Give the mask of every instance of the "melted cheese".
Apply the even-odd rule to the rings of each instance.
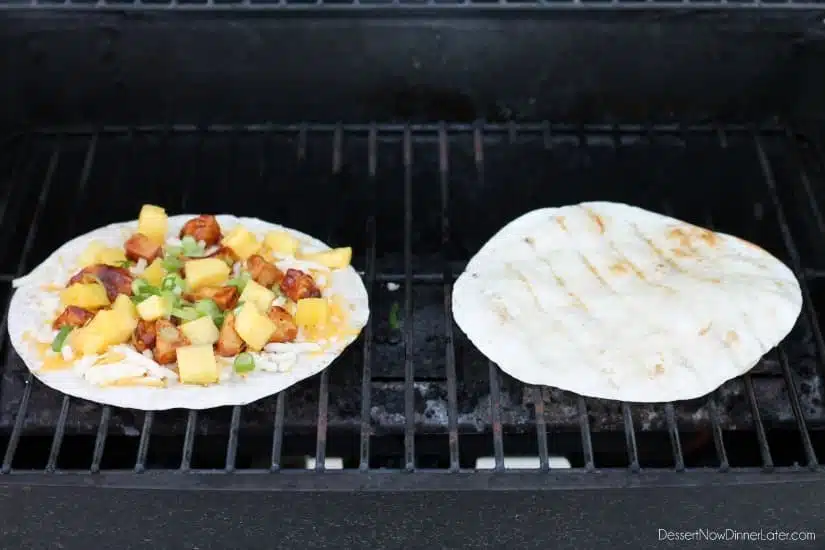
[[[354,336],[358,335],[360,331],[349,327],[349,308],[345,302],[338,296],[334,296],[328,299],[329,307],[329,315],[328,322],[321,326],[313,327],[304,329],[304,336],[307,341],[320,343],[326,348],[335,343],[333,340],[339,340],[350,336]]]
[[[47,343],[37,342],[36,341],[35,346],[38,356],[42,362],[41,371],[49,371],[64,370],[72,367],[75,362],[72,360],[66,361],[61,354],[54,353],[51,349],[51,345]]]

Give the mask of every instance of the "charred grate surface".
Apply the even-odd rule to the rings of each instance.
[[[329,370],[280,394],[247,406],[200,412],[176,411],[152,413],[115,409],[64,397],[31,377],[9,346],[3,326],[3,373],[0,400],[0,450],[3,473],[94,471],[226,471],[275,472],[294,469],[374,469],[462,471],[477,468],[593,471],[635,471],[818,470],[825,452],[821,315],[825,310],[825,223],[822,216],[824,161],[819,140],[799,136],[783,128],[644,126],[579,127],[546,125],[440,125],[425,126],[347,125],[246,126],[201,128],[178,126],[33,131],[2,143],[0,162],[0,280],[3,304],[7,307],[11,279],[29,270],[67,239],[100,225],[134,217],[141,203],[154,202],[182,212],[224,211],[277,221],[339,245],[353,245],[371,297],[372,319],[360,339]],[[598,401],[549,388],[528,387],[510,378],[478,353],[451,320],[451,284],[473,252],[507,221],[532,208],[596,199],[624,201],[742,236],[766,248],[794,268],[803,283],[806,306],[793,333],[749,374],[698,400],[655,406]]]

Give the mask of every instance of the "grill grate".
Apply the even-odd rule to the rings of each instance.
[[[272,219],[356,250],[354,265],[363,272],[374,312],[360,339],[330,369],[282,393],[249,406],[205,411],[138,412],[103,407],[57,394],[32,378],[9,347],[3,325],[4,371],[0,396],[1,472],[26,481],[42,473],[93,472],[108,483],[113,472],[135,472],[128,483],[163,483],[172,472],[265,472],[346,469],[350,487],[412,487],[412,481],[376,481],[363,474],[379,469],[453,472],[458,478],[475,469],[565,471],[564,479],[548,476],[540,483],[626,483],[626,475],[649,472],[741,475],[817,471],[825,454],[825,411],[822,404],[823,341],[819,326],[825,296],[821,204],[825,161],[819,143],[781,127],[567,126],[546,124],[488,125],[339,125],[179,126],[46,129],[17,136],[0,149],[0,181],[7,199],[0,204],[0,279],[3,301],[9,300],[11,279],[25,272],[72,235],[134,215],[142,202],[161,203],[176,211],[226,211]],[[451,321],[451,285],[468,257],[502,224],[530,208],[597,198],[630,202],[749,238],[787,262],[801,278],[806,307],[793,333],[749,374],[728,383],[707,398],[660,406],[605,402],[546,388],[527,387],[506,375],[476,351]],[[313,476],[289,476],[285,483],[317,488]],[[509,477],[534,488],[535,478]],[[461,482],[438,482],[440,488],[459,487]]]

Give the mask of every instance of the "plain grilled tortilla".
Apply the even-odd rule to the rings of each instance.
[[[764,250],[739,238],[690,225],[680,220],[619,203],[593,202],[564,207],[538,209],[515,219],[492,237],[470,261],[456,282],[452,299],[455,321],[475,346],[504,371],[525,383],[551,386],[591,397],[637,402],[663,402],[696,398],[709,393],[727,381],[748,371],[791,331],[801,311],[802,297],[798,280],[787,266]]]
[[[63,287],[71,276],[78,271],[77,258],[94,240],[108,246],[122,247],[125,240],[137,230],[137,221],[108,225],[73,239],[61,247],[27,275],[13,282],[17,289],[11,300],[8,316],[8,331],[13,346],[28,368],[45,384],[65,394],[108,405],[144,410],[163,410],[176,408],[203,409],[231,405],[243,405],[276,393],[320,372],[339,356],[357,337],[369,317],[368,296],[361,278],[352,266],[327,272],[324,295],[339,296],[347,306],[349,331],[335,342],[328,342],[321,352],[309,345],[282,345],[289,350],[286,354],[265,354],[253,353],[258,367],[244,379],[233,378],[210,386],[184,385],[174,381],[164,388],[130,386],[124,387],[95,385],[80,375],[76,369],[40,371],[44,361],[31,342],[32,336],[49,332],[51,323],[60,304],[58,293],[45,287]],[[224,233],[240,224],[260,238],[269,231],[283,230],[298,238],[304,247],[318,251],[330,249],[326,244],[303,233],[258,219],[219,215],[217,219]],[[90,367],[81,360],[77,367],[98,369],[95,374],[105,375],[105,369],[132,368],[141,373],[148,363],[157,364],[126,346],[120,346],[116,351],[126,356],[113,367],[109,365]],[[169,216],[169,235],[176,235],[184,224],[195,214]],[[295,260],[295,268],[302,268],[300,260]]]

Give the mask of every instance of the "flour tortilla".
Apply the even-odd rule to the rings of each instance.
[[[24,338],[25,334],[42,334],[45,326],[49,328],[59,304],[58,293],[43,291],[43,285],[54,284],[65,285],[69,278],[79,270],[75,260],[94,240],[108,246],[122,247],[126,239],[137,231],[137,221],[108,225],[71,240],[60,248],[27,275],[15,281],[16,291],[11,301],[8,317],[8,330],[12,344],[28,368],[46,385],[68,395],[108,405],[143,410],[165,410],[177,408],[204,409],[232,405],[244,405],[281,391],[320,372],[339,356],[356,338],[369,317],[368,296],[361,278],[352,267],[330,271],[326,276],[325,296],[338,295],[349,307],[349,325],[352,334],[326,346],[323,352],[299,353],[289,372],[262,372],[259,367],[279,368],[277,364],[270,364],[259,354],[254,354],[258,368],[245,379],[234,378],[208,387],[185,385],[171,381],[167,388],[131,387],[98,387],[85,380],[73,369],[39,372],[42,362],[33,346]],[[265,233],[275,230],[285,231],[298,238],[304,248],[320,251],[330,249],[325,243],[298,231],[252,218],[239,218],[228,215],[217,215],[217,220],[225,234],[239,223],[262,239]],[[170,216],[168,237],[177,236],[184,223],[196,214]],[[118,364],[140,367],[146,364],[146,358],[130,349],[126,359]]]
[[[790,269],[763,249],[735,237],[696,227],[680,220],[619,203],[591,202],[557,208],[544,208],[527,213],[505,226],[480,249],[455,283],[452,302],[455,321],[475,346],[508,374],[528,384],[547,385],[591,397],[636,402],[663,402],[691,399],[706,395],[727,381],[748,371],[791,331],[801,311],[802,299],[799,283]]]

